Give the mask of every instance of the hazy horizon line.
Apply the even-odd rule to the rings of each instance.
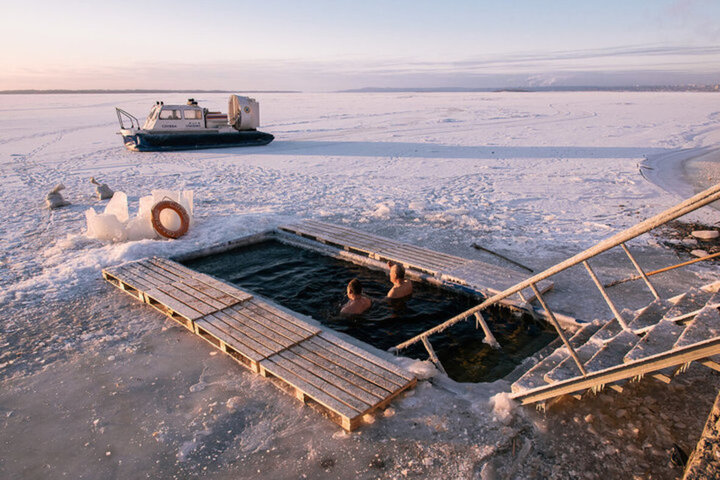
[[[333,90],[321,92],[316,92],[297,90],[248,90],[236,89],[232,90],[222,89],[78,89],[16,89],[0,90],[0,95],[27,94],[124,94],[135,93],[139,94],[150,93],[235,93],[239,92],[256,94],[261,93],[431,93],[435,92],[439,93],[506,92],[528,92],[625,91],[649,92],[658,91],[720,91],[720,84],[670,84],[666,85],[637,85],[615,86],[584,85],[568,86],[532,86],[462,87],[367,87],[352,89]]]

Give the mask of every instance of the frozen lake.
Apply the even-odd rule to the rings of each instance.
[[[549,427],[528,412],[504,421],[487,405],[491,395],[508,389],[505,382],[471,385],[435,378],[393,404],[391,413],[349,437],[315,414],[210,349],[101,281],[100,270],[105,266],[150,255],[175,255],[308,217],[338,223],[452,254],[502,264],[470,246],[475,242],[537,269],[545,268],[676,203],[693,191],[690,178],[717,178],[715,158],[704,156],[720,139],[720,107],[714,93],[505,93],[259,94],[262,128],[277,139],[267,147],[160,153],[133,153],[123,149],[114,110],[115,105],[143,118],[155,101],[180,102],[194,96],[203,106],[227,111],[225,94],[0,96],[0,305],[7,314],[0,325],[0,473],[9,478],[177,476],[206,473],[232,478],[335,478],[352,471],[360,478],[391,478],[411,473],[439,478],[457,471],[459,478],[471,478],[494,458],[502,472],[513,466],[508,439],[533,443],[527,462],[515,470],[545,477],[556,471],[625,472],[607,444],[625,452],[628,442],[637,447],[624,455],[643,471],[665,479],[659,463],[668,439],[650,428],[631,440],[601,429],[597,437],[583,437],[584,421],[562,426],[585,453],[562,461],[554,439],[548,436],[562,420],[550,416]],[[139,198],[158,188],[194,190],[196,222],[188,235],[177,241],[145,241],[110,244],[84,237],[85,210],[106,205],[94,198],[90,176],[128,194],[132,215]],[[647,235],[632,244],[650,268],[677,262],[676,254]],[[668,292],[711,280],[717,272],[702,265],[667,277],[662,285]],[[72,206],[51,212],[44,208],[44,195],[59,182]],[[582,313],[598,309],[598,300],[559,300],[563,309]],[[580,280],[573,274],[557,279],[558,291],[568,290]],[[617,273],[623,260],[610,254],[605,273]],[[716,224],[717,211],[695,217]],[[587,453],[603,444],[603,457]],[[695,430],[688,420],[682,435]]]

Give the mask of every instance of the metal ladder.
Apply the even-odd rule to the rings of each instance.
[[[655,299],[660,298],[656,289],[650,281],[648,276],[627,247],[626,242],[711,203],[720,200],[720,184],[717,184],[661,213],[635,225],[541,272],[487,299],[478,305],[463,312],[430,329],[423,332],[410,339],[395,346],[390,350],[399,351],[421,341],[429,354],[432,361],[443,371],[442,366],[429,341],[429,337],[446,329],[475,315],[477,320],[482,323],[482,311],[498,302],[527,288],[531,288],[542,308],[545,317],[554,327],[563,343],[568,350],[581,376],[587,377],[588,373],[557,320],[556,316],[547,304],[537,287],[537,283],[582,263],[617,321],[624,331],[629,331],[628,323],[610,297],[588,261],[602,253],[617,247],[621,247]],[[682,266],[690,262],[685,262]]]

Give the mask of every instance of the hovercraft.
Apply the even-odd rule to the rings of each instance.
[[[167,105],[162,102],[156,102],[141,128],[137,118],[120,108],[116,110],[121,129],[119,133],[122,137],[126,148],[132,151],[159,151],[251,146],[260,146],[268,144],[274,139],[273,135],[257,130],[259,123],[259,103],[253,98],[235,95],[231,95],[228,104],[228,113],[213,112],[199,106],[193,98],[189,99],[185,105]],[[126,126],[123,122],[130,122],[130,127]]]

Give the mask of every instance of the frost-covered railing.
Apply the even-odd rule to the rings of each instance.
[[[582,263],[591,277],[622,328],[628,330],[627,324],[590,266],[588,260],[617,246],[621,246],[655,298],[659,298],[658,294],[645,273],[628,249],[625,243],[647,232],[720,199],[720,183],[659,214],[609,238],[584,251],[537,274],[487,299],[480,304],[392,348],[397,351],[419,342],[423,343],[434,362],[440,364],[429,342],[428,337],[439,332],[474,315],[481,321],[481,311],[510,296],[530,287],[543,308],[548,319],[569,351],[583,376],[587,374],[575,351],[569,343],[553,313],[544,300],[536,284],[567,269]]]

